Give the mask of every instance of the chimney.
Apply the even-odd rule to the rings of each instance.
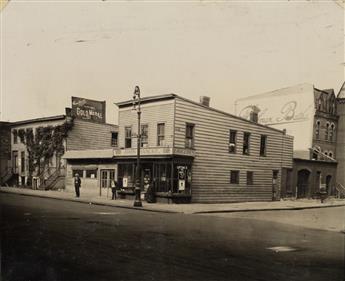
[[[200,104],[201,104],[208,107],[210,106],[210,97],[206,96],[200,96]]]
[[[258,123],[258,114],[260,111],[260,109],[256,106],[252,106],[252,111],[250,113],[250,121],[257,123]]]

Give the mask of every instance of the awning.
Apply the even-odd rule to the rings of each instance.
[[[61,157],[64,159],[109,159],[113,158],[114,154],[113,149],[106,149],[102,150],[76,150],[66,151],[64,155]]]

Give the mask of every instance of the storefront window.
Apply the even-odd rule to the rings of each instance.
[[[86,178],[90,178],[93,179],[97,178],[97,169],[93,169],[95,170],[86,170]]]
[[[72,171],[72,177],[75,177],[77,173],[82,179],[83,175],[83,170],[77,169],[73,170]]]

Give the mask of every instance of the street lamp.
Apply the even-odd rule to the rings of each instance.
[[[135,196],[134,207],[142,207],[141,196],[141,176],[140,161],[140,157],[141,137],[141,127],[140,121],[141,117],[140,98],[140,90],[139,86],[135,86],[135,88],[133,96],[133,109],[137,111],[138,120],[137,139],[137,160],[136,173],[135,192]]]

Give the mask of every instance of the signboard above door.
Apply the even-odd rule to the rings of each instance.
[[[105,118],[106,102],[104,101],[98,101],[77,97],[72,97],[72,115],[76,118],[81,119],[87,121],[101,123],[105,123]]]

